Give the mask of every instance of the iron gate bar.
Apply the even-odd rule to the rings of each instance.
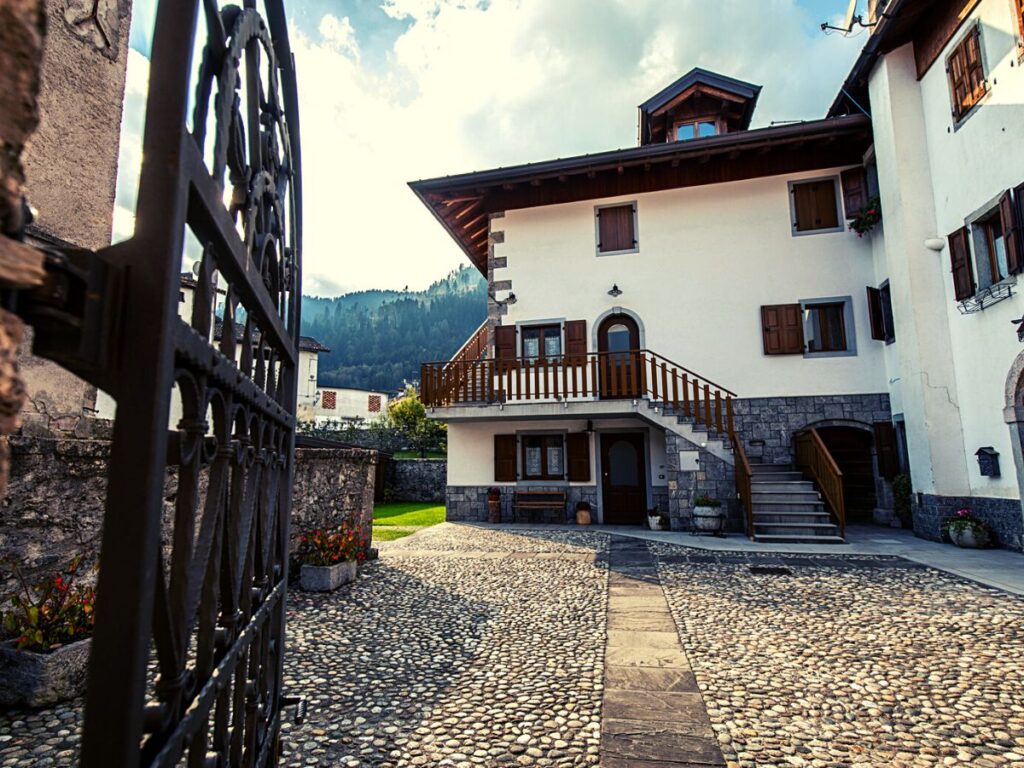
[[[156,16],[135,234],[128,242],[52,264],[51,294],[38,293],[25,309],[39,319],[36,348],[109,392],[117,402],[108,484],[81,757],[83,768],[173,765],[187,755],[189,766],[259,766],[276,764],[281,713],[289,521],[293,465],[301,288],[301,192],[297,89],[282,0],[265,0],[267,22],[257,14],[255,0],[220,9],[214,0],[201,0],[208,33],[197,84],[193,131],[186,128],[192,54],[200,0],[160,2]],[[187,225],[203,245],[191,323],[177,317],[179,278]],[[177,468],[171,546],[161,545],[164,487],[168,467]],[[211,343],[216,271],[227,286],[220,349]],[[168,430],[172,384],[180,394],[183,416],[176,429]],[[212,165],[204,162],[211,97],[215,122]],[[232,186],[230,208],[223,203],[224,175]],[[152,686],[147,679],[153,665],[160,676]]]

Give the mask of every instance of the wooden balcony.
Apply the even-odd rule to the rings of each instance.
[[[421,366],[421,398],[426,406],[441,408],[476,405],[632,399],[644,399],[669,406],[677,413],[722,434],[733,434],[732,392],[649,350],[633,350],[626,352],[605,352],[547,358],[485,359],[455,359],[446,362],[426,363]]]

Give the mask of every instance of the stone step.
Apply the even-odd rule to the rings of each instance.
[[[800,493],[810,491],[815,491],[814,483],[810,481],[793,479],[794,480],[776,480],[775,478],[767,479],[753,477],[751,480],[751,486],[752,492],[758,493],[767,492],[795,492]]]
[[[763,491],[758,487],[752,487],[752,500],[754,503],[791,502],[816,502],[820,500],[820,496],[816,490],[812,487],[799,490],[785,491]]]
[[[796,472],[798,474],[792,465],[778,464],[762,464],[755,463],[751,464],[751,472],[756,475],[784,472],[792,473]]]
[[[755,522],[754,529],[756,535],[785,535],[832,536],[838,536],[839,531],[838,526],[830,523],[807,524],[777,523],[765,523]]]
[[[782,534],[755,534],[754,540],[759,542],[768,543],[780,543],[795,544],[799,543],[810,544],[845,544],[845,540],[839,536],[794,535]]]
[[[822,513],[826,510],[824,503],[820,501],[778,502],[755,501],[751,504],[753,513],[763,512],[767,513],[808,512]]]
[[[755,525],[762,523],[770,524],[775,523],[800,524],[808,523],[813,524],[817,523],[822,524],[827,524],[832,522],[831,516],[827,513],[807,512],[785,512],[771,513],[757,512],[753,514],[753,520]]]

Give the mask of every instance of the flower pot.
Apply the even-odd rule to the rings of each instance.
[[[717,533],[721,532],[724,526],[724,511],[719,507],[710,507],[698,506],[693,508],[693,524],[696,531]]]
[[[579,525],[591,525],[591,513],[589,507],[587,508],[577,508],[576,513],[576,523]]]
[[[495,499],[493,498],[488,498],[488,522],[491,523],[496,524],[501,522],[501,503],[500,498]]]
[[[349,583],[355,580],[357,572],[357,562],[353,560],[347,560],[328,566],[302,565],[300,571],[300,586],[302,590],[310,592],[323,592],[332,591],[341,585]]]
[[[0,644],[0,707],[44,707],[82,695],[86,685],[91,639],[84,639],[61,647],[48,654],[25,650],[18,650],[13,642]]]
[[[660,515],[648,515],[647,519],[648,521],[648,525],[651,530],[658,531],[666,530],[665,526],[664,526]]]
[[[949,535],[953,543],[959,547],[964,548],[982,548],[988,544],[988,537],[987,533],[968,527],[960,529],[950,530]]]

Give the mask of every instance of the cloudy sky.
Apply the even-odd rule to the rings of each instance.
[[[405,185],[411,180],[631,146],[636,144],[636,105],[696,65],[764,85],[753,128],[781,121],[822,117],[866,38],[822,35],[819,24],[843,15],[847,0],[293,0],[287,3],[299,80],[304,176],[304,294],[331,295],[367,288],[422,288],[466,260],[464,255]],[[129,235],[132,227],[155,0],[135,0],[115,223],[115,240]]]

